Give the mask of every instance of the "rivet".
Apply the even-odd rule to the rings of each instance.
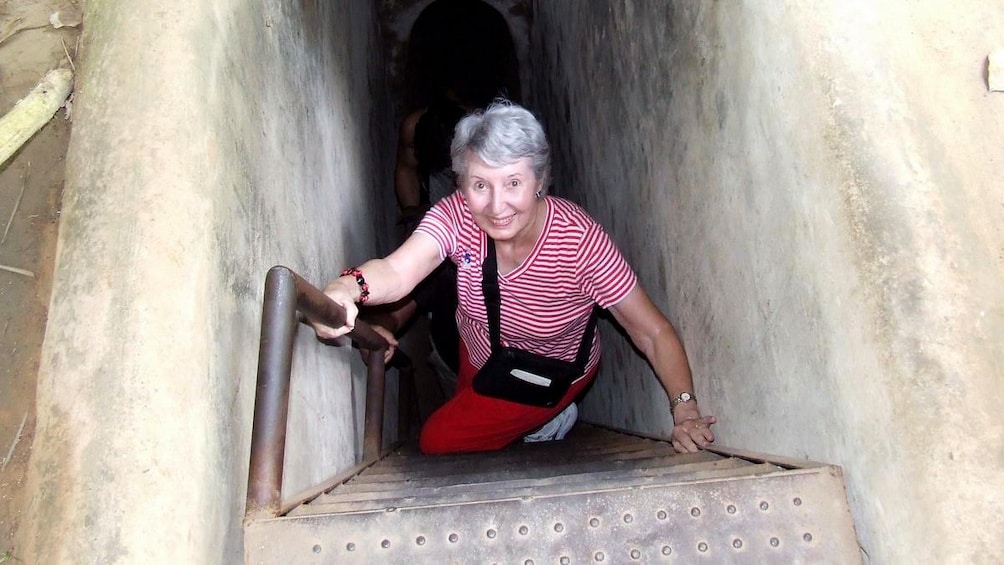
[[[668,515],[666,511],[662,510],[661,510],[657,512],[657,517],[659,520],[663,520],[667,519]]]
[[[623,515],[623,520],[625,523],[629,523],[633,522],[633,517],[630,513]]]
[[[735,506],[730,504],[730,505],[727,506],[727,512],[730,514],[735,514],[737,510]]]
[[[737,538],[733,540],[732,544],[735,549],[739,549],[742,547],[743,543],[741,539]]]
[[[564,528],[563,524],[559,522],[554,525],[554,531],[559,533],[563,532]]]
[[[641,552],[637,549],[632,549],[630,552],[630,557],[635,560],[639,560],[641,556]]]
[[[391,543],[388,539],[384,539],[383,541],[382,539],[381,546],[382,548],[386,549],[390,547]]]
[[[596,552],[594,556],[594,560],[598,562],[600,562],[604,561],[605,557],[604,553],[602,552]]]
[[[527,559],[524,563],[524,565],[534,565],[534,561],[531,559]]]
[[[492,529],[488,529],[490,530],[487,530],[486,534],[489,539],[493,539],[495,538],[497,534],[496,530]]]
[[[708,544],[705,542],[700,542],[698,545],[698,550],[701,552],[706,552],[708,549]]]
[[[700,516],[701,512],[700,508],[694,506],[691,510],[691,516],[696,517]]]
[[[562,556],[560,559],[560,565],[570,565],[570,558],[566,556]]]
[[[459,537],[456,533],[451,533],[448,537],[449,542],[451,543],[455,543],[458,541]]]
[[[528,527],[525,525],[521,525],[518,530],[519,534],[522,535],[527,535],[528,531]]]
[[[799,506],[802,504],[802,500],[798,497],[793,498],[793,502],[794,506]]]
[[[398,509],[394,507],[389,507],[385,509],[386,512],[391,513],[396,511]]]
[[[671,546],[666,545],[662,547],[661,551],[663,555],[670,555],[672,552]]]
[[[761,501],[759,506],[762,511],[764,511],[768,510],[769,506],[769,504],[765,501]]]
[[[811,542],[813,538],[812,534],[807,532],[803,536],[803,540],[806,542]]]
[[[778,538],[777,537],[774,537],[770,538],[769,542],[772,547],[778,547],[780,542]]]
[[[418,536],[415,541],[417,545],[421,546],[425,544],[426,540],[425,536]]]
[[[600,523],[598,518],[594,517],[590,519],[589,524],[592,528],[598,527]]]
[[[320,545],[314,545],[312,549],[314,554],[319,553],[320,553],[322,549]]]
[[[346,546],[346,550],[350,552],[351,552],[355,551],[356,547],[356,543],[349,542]]]

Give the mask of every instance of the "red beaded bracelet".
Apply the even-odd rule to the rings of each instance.
[[[350,276],[354,277],[360,289],[360,295],[358,301],[360,303],[365,303],[369,298],[370,293],[368,284],[367,284],[363,275],[362,271],[357,268],[348,268],[343,270],[341,274],[343,276]]]

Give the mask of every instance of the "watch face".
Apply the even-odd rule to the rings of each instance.
[[[682,392],[679,397],[679,401],[682,403],[688,402],[692,399],[692,395],[691,394],[687,392]]]

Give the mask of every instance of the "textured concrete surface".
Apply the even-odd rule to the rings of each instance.
[[[555,192],[580,201],[607,227],[688,344],[703,408],[719,416],[718,435],[724,445],[842,464],[863,553],[873,563],[993,563],[1004,561],[997,509],[1004,503],[1004,422],[995,404],[1002,396],[1004,312],[1004,210],[999,179],[1004,97],[986,90],[986,55],[1000,43],[1004,9],[973,0],[952,3],[836,1],[771,3],[632,1],[604,3],[549,0],[534,3],[529,18],[530,101],[544,119],[555,147]],[[28,563],[213,563],[239,560],[262,285],[267,267],[282,262],[320,284],[344,267],[389,248],[394,119],[385,91],[375,6],[362,2],[145,2],[88,3],[51,309],[38,386],[38,422],[30,473],[31,499],[18,556]],[[296,492],[354,461],[359,443],[362,367],[352,350],[302,346],[295,362],[285,490]],[[645,432],[668,432],[668,405],[645,363],[607,325],[606,370],[583,409],[588,417]],[[401,5],[419,11],[422,0]]]
[[[17,555],[27,563],[222,563],[239,561],[263,281],[270,265],[284,263],[321,285],[345,266],[385,250],[390,241],[393,124],[382,115],[387,106],[375,9],[364,2],[295,2],[89,2],[78,68],[74,134],[71,143],[52,302],[38,385],[38,424],[29,479],[33,494]],[[352,396],[361,398],[363,373],[357,354],[347,348],[304,347],[294,361],[286,488],[297,491],[355,462],[361,417],[352,411]],[[299,342],[313,342],[312,332],[302,331]]]
[[[655,1],[611,3],[535,2],[532,48],[538,103],[556,148],[555,191],[581,202],[606,226],[637,270],[644,285],[681,331],[690,354],[703,409],[718,416],[717,434],[724,445],[842,464],[864,557],[874,563],[995,563],[1004,560],[998,516],[1004,501],[1004,417],[996,406],[1002,396],[1004,309],[1004,210],[999,173],[1004,125],[1004,97],[987,93],[986,58],[1004,28],[1004,9],[981,2],[815,2],[811,4]],[[625,341],[606,329],[605,372],[585,404],[585,417],[647,432],[668,433],[672,424],[666,401],[649,369]]]

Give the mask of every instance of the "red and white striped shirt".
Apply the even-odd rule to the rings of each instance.
[[[501,336],[503,345],[566,361],[574,361],[594,304],[606,309],[620,302],[637,284],[637,277],[601,226],[576,204],[560,198],[547,196],[546,201],[547,215],[542,234],[526,260],[512,272],[498,277],[501,296]],[[442,257],[451,259],[458,267],[458,327],[474,366],[481,367],[487,361],[491,349],[482,286],[482,262],[487,254],[487,236],[476,224],[459,191],[435,204],[425,216],[416,230],[433,238],[439,246]],[[587,372],[599,363],[600,341],[598,330],[594,336]]]

